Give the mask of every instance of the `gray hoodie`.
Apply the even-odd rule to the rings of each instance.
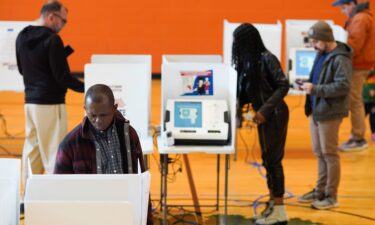
[[[325,60],[319,77],[318,84],[314,85],[311,94],[315,96],[313,107],[311,107],[310,96],[306,96],[305,113],[308,116],[312,115],[314,121],[323,121],[341,118],[348,116],[349,104],[349,95],[352,75],[351,48],[347,45],[337,41],[337,47],[331,52],[327,56]],[[312,80],[312,72],[309,78],[310,83]],[[315,61],[314,66],[317,61],[318,55]]]

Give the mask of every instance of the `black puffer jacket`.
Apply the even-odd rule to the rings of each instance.
[[[287,94],[289,89],[289,82],[282,70],[279,62],[277,58],[273,54],[268,51],[262,52],[261,60],[260,77],[257,83],[257,90],[255,94],[252,90],[247,90],[248,97],[253,106],[254,110],[260,112],[268,121],[274,112],[276,108],[282,105],[285,105],[284,98]],[[246,87],[249,88],[249,86]]]
[[[65,95],[68,87],[69,88],[79,92],[84,92],[84,84],[77,79],[71,76],[63,43],[59,35],[47,27],[41,26],[28,26],[21,31],[16,40],[16,49],[17,63],[19,71],[23,76],[25,88],[25,103],[42,104],[60,104],[65,103]]]

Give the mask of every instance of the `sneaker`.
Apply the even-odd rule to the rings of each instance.
[[[267,216],[263,218],[257,219],[255,222],[256,225],[286,225],[288,222],[288,217],[286,213],[285,206],[283,205],[274,205],[271,210],[272,212]]]
[[[264,218],[271,214],[274,204],[274,201],[273,200],[269,200],[266,204],[266,208],[259,214],[256,214],[254,217],[255,220],[262,218]]]
[[[297,198],[298,202],[303,203],[310,203],[320,199],[324,197],[325,196],[321,193],[316,192],[316,191],[314,188],[313,190]]]
[[[368,147],[367,141],[363,139],[361,140],[357,140],[349,139],[349,140],[340,146],[340,150],[344,152],[360,151],[363,150],[367,149]]]
[[[323,209],[321,210],[335,208],[339,206],[337,200],[329,196],[327,196],[321,200],[317,200],[312,203],[311,206],[312,208],[317,209]]]
[[[372,133],[371,135],[371,139],[374,143],[375,141],[375,133]]]
[[[24,203],[22,203],[24,202],[20,203],[20,215],[23,215],[25,210],[24,209]]]

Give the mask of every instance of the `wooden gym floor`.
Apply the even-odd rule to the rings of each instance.
[[[370,131],[366,136],[370,147],[365,151],[353,153],[340,153],[342,169],[341,181],[339,189],[339,201],[340,207],[332,210],[313,210],[307,205],[298,203],[295,197],[311,190],[314,186],[317,173],[316,160],[312,153],[307,118],[303,115],[304,96],[288,96],[286,100],[290,110],[290,119],[285,158],[283,162],[286,180],[286,206],[291,225],[304,224],[346,225],[360,225],[375,224],[375,145],[370,140]],[[264,170],[259,171],[254,162],[260,163],[259,145],[257,144],[256,129],[250,127],[246,127],[238,130],[236,155],[231,155],[230,159],[229,182],[229,218],[230,224],[250,224],[255,208],[258,213],[264,205],[254,208],[254,201],[258,199],[263,203],[266,199],[267,191],[265,181],[262,176]],[[0,92],[0,113],[5,120],[0,120],[0,157],[21,157],[24,132],[23,93],[7,92]],[[216,163],[217,156],[201,153],[188,154],[195,184],[201,205],[214,205],[216,201]],[[176,162],[169,167],[170,172],[168,178],[168,204],[189,205],[193,204],[185,167],[181,155],[169,155]],[[159,156],[156,149],[154,154],[149,157],[150,170],[152,175],[151,189],[156,225],[162,215],[159,202],[160,192]],[[69,91],[67,96],[68,126],[70,130],[80,122],[84,114],[83,105],[83,95]],[[217,212],[214,207],[201,207],[204,224],[222,224],[224,183],[224,155],[221,159],[220,184],[220,208]],[[160,124],[160,80],[152,80],[152,106],[151,119],[152,125]],[[169,208],[169,224],[179,219],[190,221],[201,220],[193,213],[194,207],[176,207]],[[340,144],[348,138],[350,130],[349,122],[346,118],[340,128]],[[7,137],[7,132],[15,137]]]

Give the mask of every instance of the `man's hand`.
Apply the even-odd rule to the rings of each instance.
[[[309,82],[304,82],[306,83],[303,83],[301,87],[307,94],[311,94],[312,88],[313,88],[313,84]]]
[[[264,116],[259,112],[256,112],[256,113],[253,119],[254,122],[259,125],[260,124],[266,122],[266,120]]]

